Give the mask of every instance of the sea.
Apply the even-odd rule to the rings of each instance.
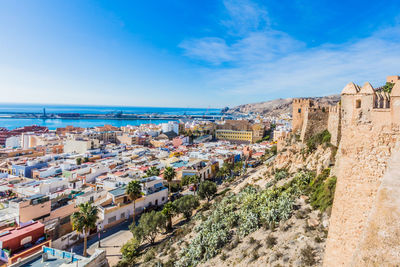
[[[31,113],[43,113],[45,109],[46,114],[53,113],[69,113],[92,114],[111,114],[121,112],[124,114],[149,114],[172,115],[210,115],[212,114],[217,115],[221,113],[221,109],[209,108],[153,107],[105,106],[75,105],[36,104],[11,104],[0,103],[0,114]],[[129,125],[137,125],[151,123],[158,124],[170,121],[171,120],[153,119],[143,120],[121,119],[37,119],[29,118],[17,119],[0,117],[0,127],[4,127],[11,130],[20,127],[34,125],[46,126],[51,130],[69,125],[85,128],[98,126],[102,126],[108,124],[118,127]]]

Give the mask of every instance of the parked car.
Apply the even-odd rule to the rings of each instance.
[[[173,201],[182,197],[183,195],[181,193],[177,192],[178,193],[173,193],[170,197],[170,201]]]

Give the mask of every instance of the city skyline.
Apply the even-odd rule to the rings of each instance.
[[[359,1],[343,2],[283,1],[278,4],[244,0],[240,1],[203,1],[199,3],[177,1],[145,3],[93,1],[80,2],[54,1],[19,2],[7,1],[0,2],[0,84],[1,102],[14,103],[39,103],[118,106],[207,107],[216,108],[289,97],[329,95],[339,93],[346,83],[353,81],[361,84],[368,80],[375,86],[383,85],[385,74],[396,74],[400,66],[400,46],[399,42],[400,24],[399,2],[393,1],[366,3]]]

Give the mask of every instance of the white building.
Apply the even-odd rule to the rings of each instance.
[[[179,123],[174,121],[170,121],[167,123],[162,123],[161,125],[161,129],[163,133],[169,132],[172,131],[179,135]]]
[[[8,137],[5,142],[5,147],[8,148],[17,148],[21,147],[21,137],[19,136],[10,136],[12,137]]]
[[[99,207],[99,218],[97,225],[99,229],[104,229],[117,224],[133,216],[133,203],[125,193],[125,187],[120,187],[108,192],[112,199],[111,203],[107,205]],[[136,200],[136,214],[140,214],[146,208],[152,206],[160,206],[164,204],[168,201],[168,189],[163,184],[163,180],[159,177],[154,176],[139,180],[142,184],[142,190],[144,195],[140,198]]]

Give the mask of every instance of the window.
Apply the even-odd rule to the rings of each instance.
[[[298,111],[298,113],[301,113],[301,108],[299,108]]]
[[[356,108],[361,108],[361,100],[359,99],[357,100],[356,101]]]
[[[114,217],[110,217],[108,220],[108,224],[112,223],[116,221],[116,216],[112,216]]]

